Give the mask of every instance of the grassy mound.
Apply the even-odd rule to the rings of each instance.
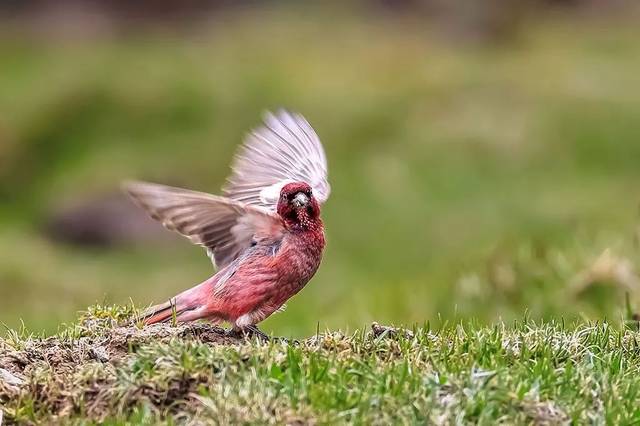
[[[165,421],[219,423],[346,423],[431,422],[439,424],[460,423],[530,422],[538,424],[558,424],[572,421],[621,424],[640,420],[640,334],[627,328],[619,330],[606,323],[567,326],[557,323],[537,324],[527,320],[509,325],[481,326],[473,324],[443,325],[436,329],[426,325],[409,330],[373,325],[370,331],[359,331],[349,335],[338,332],[318,334],[300,342],[238,340],[227,337],[220,328],[202,324],[145,327],[117,325],[133,313],[128,308],[92,307],[74,324],[52,337],[38,338],[11,330],[0,342],[0,398],[6,422],[31,423],[67,422],[116,424]]]

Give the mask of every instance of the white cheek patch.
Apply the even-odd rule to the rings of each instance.
[[[260,199],[263,204],[271,205],[272,204],[277,204],[280,194],[281,189],[286,185],[295,181],[287,179],[266,187],[260,191]]]

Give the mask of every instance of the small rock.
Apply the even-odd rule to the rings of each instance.
[[[5,383],[12,386],[18,386],[22,385],[24,381],[7,370],[3,368],[0,368],[0,380],[1,380]]]
[[[374,337],[378,337],[384,334],[388,336],[393,337],[400,335],[407,339],[413,338],[413,334],[410,330],[381,325],[376,322],[371,323],[371,327]]]
[[[105,348],[100,346],[95,346],[97,347],[91,347],[89,351],[89,353],[92,358],[104,363],[108,362],[110,358],[108,353],[106,349]]]

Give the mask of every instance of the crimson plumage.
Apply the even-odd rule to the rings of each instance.
[[[169,320],[175,316],[177,321],[209,320],[213,322],[230,322],[236,330],[252,327],[283,307],[284,303],[303,288],[316,272],[320,264],[325,243],[323,222],[320,217],[320,204],[327,200],[330,190],[327,180],[326,158],[321,143],[312,128],[301,115],[280,111],[277,115],[266,113],[264,125],[250,133],[233,162],[231,174],[221,196],[143,182],[130,182],[124,186],[135,202],[166,227],[187,236],[192,242],[204,246],[219,271],[204,282],[145,312],[143,316],[147,325]]]

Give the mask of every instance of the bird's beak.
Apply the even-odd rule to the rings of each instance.
[[[309,203],[309,197],[305,194],[301,192],[296,194],[291,203],[295,206],[293,207],[299,208],[305,206]]]

